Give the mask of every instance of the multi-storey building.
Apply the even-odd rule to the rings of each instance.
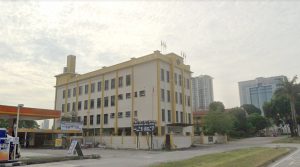
[[[273,94],[280,85],[280,83],[284,80],[285,76],[277,76],[273,77],[270,77],[266,78],[260,77],[253,80],[246,81],[242,81],[237,84],[239,85],[240,103],[241,105],[246,104],[252,104],[258,108],[262,110],[262,115],[264,116],[263,108],[263,104],[266,102],[271,100]]]
[[[136,120],[156,120],[156,126],[155,135],[161,136],[167,133],[172,133],[186,135],[190,135],[192,132],[191,120],[192,122],[191,91],[191,75],[190,66],[183,64],[183,58],[173,53],[167,54],[161,54],[158,50],[153,53],[139,58],[133,58],[128,61],[108,67],[104,67],[98,70],[83,74],[79,74],[75,73],[75,67],[76,57],[71,55],[67,57],[67,67],[64,68],[64,72],[56,76],[55,109],[62,111],[62,117],[70,115],[83,122],[84,135],[88,136],[91,135],[133,135],[133,122]],[[55,127],[60,127],[60,119],[56,119]]]
[[[209,106],[209,104],[213,102],[214,101],[213,88],[213,79],[211,76],[205,75],[200,75],[200,76],[192,78],[192,87],[193,111],[203,111],[208,110]]]

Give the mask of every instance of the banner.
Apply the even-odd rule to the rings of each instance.
[[[82,131],[83,124],[81,123],[83,122],[61,122],[61,130],[78,130]]]

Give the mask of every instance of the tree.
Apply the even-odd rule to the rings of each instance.
[[[298,76],[294,76],[292,80],[290,82],[287,78],[283,78],[285,79],[280,84],[281,87],[276,90],[275,94],[277,95],[281,95],[285,96],[289,99],[291,111],[291,115],[292,121],[293,131],[291,132],[292,136],[299,136],[298,131],[298,124],[296,118],[297,118],[295,106],[296,100],[297,97],[300,92],[300,85],[296,83],[297,77]]]
[[[38,123],[34,120],[20,120],[18,126],[20,128],[39,128],[39,127]],[[0,128],[8,128],[9,124],[8,126],[8,120],[0,119]]]
[[[209,111],[225,112],[223,111],[225,111],[225,107],[223,103],[218,101],[217,101],[210,103],[209,107]]]
[[[243,108],[249,115],[254,113],[261,114],[261,110],[252,104],[245,104],[240,107]]]
[[[0,128],[8,128],[8,120],[6,119],[0,119]]]
[[[233,121],[233,130],[231,131],[231,135],[237,137],[242,137],[251,136],[254,134],[255,130],[255,129],[252,125],[247,119],[246,111],[243,108],[237,107],[230,109],[229,110],[230,115],[232,115]]]
[[[269,120],[265,117],[264,117],[257,113],[252,113],[254,114],[250,114],[248,118],[247,117],[248,122],[252,124],[252,125],[255,129],[255,133],[259,132],[259,131],[264,129],[270,126],[270,124]]]
[[[228,113],[216,111],[210,111],[212,112],[208,112],[208,113],[204,118],[204,130],[206,134],[212,134],[216,133],[224,135],[228,133],[232,130],[233,124],[231,116]]]

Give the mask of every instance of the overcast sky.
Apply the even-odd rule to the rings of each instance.
[[[128,60],[132,57],[138,57],[149,54],[156,50],[160,50],[160,40],[166,41],[167,51],[179,54],[182,50],[186,53],[187,57],[186,63],[191,65],[193,76],[204,74],[214,77],[214,88],[215,100],[224,102],[226,108],[239,106],[238,81],[249,80],[258,77],[266,77],[280,75],[285,75],[289,77],[299,74],[300,64],[300,3],[293,1],[233,1],[189,1],[185,2],[173,1],[155,1],[151,2],[123,1],[106,2],[102,1],[92,1],[88,2],[79,0],[74,2],[68,1],[61,2],[39,1],[24,2],[20,1],[0,2],[0,104],[9,105],[15,105],[22,103],[29,107],[54,108],[54,95],[55,75],[61,73],[66,63],[66,56],[72,54],[77,56],[77,73],[84,73]]]

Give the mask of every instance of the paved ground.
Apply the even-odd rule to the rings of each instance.
[[[297,149],[296,151],[277,161],[270,165],[268,166],[271,167],[300,167],[300,144],[280,144],[281,147],[296,147]]]
[[[274,140],[279,139],[272,137],[258,137],[254,138],[251,138],[235,141],[228,144],[221,144],[200,146],[186,150],[174,151],[169,152],[161,151],[151,151],[129,150],[121,150],[93,149],[83,149],[84,154],[100,154],[102,158],[97,160],[86,160],[68,161],[53,163],[34,165],[30,166],[36,167],[40,166],[42,167],[63,166],[70,167],[91,166],[89,167],[98,166],[123,167],[125,166],[138,167],[148,166],[155,163],[178,160],[187,159],[199,155],[203,155],[207,154],[227,151],[236,149],[252,147],[261,147],[259,146],[275,147],[279,144],[269,144]],[[24,157],[35,156],[59,156],[66,155],[67,150],[38,149],[33,150],[29,149],[27,150],[22,150],[22,154]],[[295,160],[292,165],[300,162],[296,160],[300,158],[300,152],[297,152],[288,159],[281,163],[291,163],[290,158]],[[275,162],[272,167],[282,167],[280,162],[278,165]],[[280,144],[280,146],[285,146],[284,144]],[[294,145],[287,145],[291,147]],[[284,165],[285,167],[289,165]]]

